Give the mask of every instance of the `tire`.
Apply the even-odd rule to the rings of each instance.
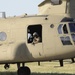
[[[30,73],[31,73],[29,68],[27,67],[20,67],[17,72],[18,75],[30,75]]]

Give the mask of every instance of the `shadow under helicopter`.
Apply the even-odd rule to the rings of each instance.
[[[15,52],[14,60],[17,60],[18,62],[26,61],[30,61],[28,60],[32,61],[34,59],[32,55],[32,53],[30,53],[28,48],[26,44],[27,43],[21,43],[16,49],[16,54]],[[19,60],[20,60],[21,61],[19,61]]]

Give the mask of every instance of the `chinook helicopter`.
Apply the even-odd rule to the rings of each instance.
[[[6,17],[4,12],[2,12],[3,14],[3,18],[0,18],[0,64],[5,64],[4,68],[8,68],[9,66],[9,64],[17,64],[18,69],[17,74],[20,75],[26,75],[24,74],[30,75],[31,71],[30,70],[26,65],[25,67],[25,63],[30,62],[46,61],[55,60],[59,60],[62,67],[63,63],[63,60],[66,59],[74,58],[75,56],[75,18],[75,0],[44,0],[43,2],[38,5],[39,11],[40,12],[36,15],[28,15],[26,14],[22,16]],[[22,66],[20,65],[22,62]]]

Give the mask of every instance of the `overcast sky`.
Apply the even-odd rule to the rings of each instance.
[[[45,0],[0,0],[0,12],[1,12],[5,11],[7,16],[21,15],[25,13],[32,14],[37,14],[38,13],[38,9],[37,5],[43,1]]]

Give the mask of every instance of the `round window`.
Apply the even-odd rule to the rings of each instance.
[[[0,41],[5,41],[7,37],[7,36],[5,32],[0,32]]]

